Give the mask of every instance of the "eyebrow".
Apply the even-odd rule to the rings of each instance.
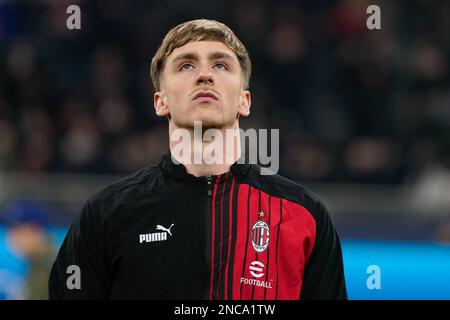
[[[195,53],[189,52],[187,53],[181,54],[177,56],[173,59],[172,63],[176,63],[181,60],[193,60],[198,61],[199,59],[199,55]],[[208,55],[208,59],[211,60],[224,59],[229,60],[233,60],[233,57],[229,54],[225,52],[220,51],[216,51],[216,52],[211,53]]]

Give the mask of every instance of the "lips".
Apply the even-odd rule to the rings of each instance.
[[[193,99],[195,100],[197,99],[208,98],[216,100],[218,100],[217,96],[213,93],[209,91],[204,91],[196,93]]]

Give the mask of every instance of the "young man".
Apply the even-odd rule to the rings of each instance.
[[[239,130],[239,117],[248,115],[251,102],[250,92],[246,90],[250,79],[251,63],[245,47],[228,27],[216,21],[206,20],[195,20],[181,24],[170,30],[152,61],[151,74],[155,89],[154,104],[157,116],[169,118],[170,153],[165,155],[157,166],[149,167],[107,187],[90,198],[71,227],[54,264],[49,282],[50,297],[54,299],[279,299],[346,299],[346,292],[340,242],[324,204],[303,187],[277,175],[262,175],[258,165],[241,163],[239,134],[215,150],[223,161],[215,161],[207,151],[209,143],[195,133],[196,121],[200,122],[202,130],[214,129],[225,136],[227,130]],[[189,143],[181,148],[176,137],[188,132]]]

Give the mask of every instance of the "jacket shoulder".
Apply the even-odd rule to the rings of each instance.
[[[131,203],[145,192],[150,193],[154,190],[157,182],[162,173],[158,166],[149,166],[117,180],[104,187],[90,196],[86,202],[85,206],[88,205],[94,209],[94,211],[105,217],[115,210]]]
[[[245,183],[257,188],[264,192],[273,196],[293,202],[304,207],[315,217],[317,212],[326,210],[323,202],[315,193],[305,186],[278,174],[261,174],[265,171],[259,166],[253,164]]]

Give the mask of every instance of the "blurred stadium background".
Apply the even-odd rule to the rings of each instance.
[[[151,80],[149,76],[149,62],[166,32],[177,23],[196,18],[213,18],[228,24],[248,48],[254,67],[251,88],[253,94],[252,115],[240,123],[245,128],[280,128],[281,173],[309,187],[322,198],[328,207],[343,242],[345,272],[350,299],[450,299],[450,13],[450,1],[410,1],[320,0],[282,1],[181,1],[57,0],[11,1],[0,0],[0,299],[34,298],[46,288],[45,269],[53,251],[49,250],[47,260],[27,259],[18,253],[17,248],[45,242],[36,232],[16,226],[32,220],[47,232],[56,249],[60,244],[69,225],[88,196],[115,179],[157,161],[167,149],[167,123],[153,115]],[[69,31],[66,27],[66,7],[75,3],[81,7],[82,30]],[[381,9],[381,30],[368,31],[366,7],[376,3]],[[377,265],[381,270],[381,289],[369,289],[367,267]],[[29,247],[27,252],[45,250]]]

